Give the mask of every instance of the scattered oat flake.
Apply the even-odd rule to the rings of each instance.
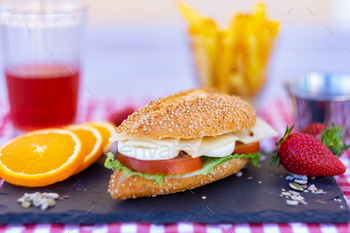
[[[248,177],[247,180],[249,180],[253,179],[253,177]]]
[[[305,205],[308,205],[306,204],[308,203],[303,200],[300,201],[300,202]]]
[[[236,177],[240,177],[244,174],[242,173],[244,172],[240,171],[236,173]]]
[[[297,206],[299,203],[298,201],[292,200],[286,200],[287,205]]]
[[[300,193],[290,190],[289,193],[295,196],[299,196],[300,194]]]
[[[320,200],[315,200],[315,203],[320,203],[325,204],[327,202]]]
[[[308,189],[310,191],[316,191],[317,189],[315,185],[313,184],[309,186]]]
[[[202,196],[202,199],[206,199],[206,196]]]

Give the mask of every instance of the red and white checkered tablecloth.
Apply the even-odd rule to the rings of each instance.
[[[178,232],[195,233],[199,232],[216,233],[261,233],[265,232],[272,233],[308,233],[331,233],[350,232],[350,224],[310,224],[304,223],[276,224],[269,223],[267,224],[217,224],[181,223],[159,225],[143,223],[111,223],[100,225],[86,224],[80,225],[46,224],[8,225],[0,225],[0,232],[62,232],[70,233],[85,232],[103,233],[116,232],[130,233],[139,232],[163,233]],[[264,119],[270,124],[282,135],[287,125],[291,126],[293,122],[292,114],[290,104],[286,98],[278,98],[280,99],[265,103],[260,110],[258,109],[257,114]],[[93,120],[106,120],[113,114],[109,111],[116,112],[125,107],[125,105],[106,100],[99,100],[93,99],[84,101],[80,104],[78,113],[77,122],[83,122]],[[8,105],[5,101],[0,102],[0,145],[9,139],[15,136],[15,132],[11,124]],[[348,152],[341,156],[342,161],[348,169],[344,175],[335,177],[344,193],[346,199],[349,204],[350,196],[350,153]],[[270,150],[274,148],[274,140],[265,140],[260,146],[265,149]],[[149,101],[146,100],[134,102],[129,102],[129,104],[140,107]]]

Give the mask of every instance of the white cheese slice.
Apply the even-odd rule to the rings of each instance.
[[[238,140],[239,138],[231,133],[226,134],[216,137],[204,137],[200,146],[198,150],[199,151],[194,151],[190,153],[188,151],[187,153],[191,155],[193,158],[205,155],[214,150],[225,146],[234,142]],[[222,155],[221,157],[228,156],[226,155]],[[231,153],[234,151],[232,150],[230,153]]]
[[[175,148],[180,140],[181,139],[172,139],[174,138],[168,139],[156,140],[145,138],[134,136],[127,135],[123,133],[117,133],[115,134],[109,138],[109,141],[126,141],[126,144],[132,146],[138,147],[157,148],[157,146],[161,145],[165,145],[171,148]]]
[[[120,141],[118,143],[118,152],[119,152],[126,156],[134,158],[140,160],[144,160],[148,161],[153,160],[166,160],[174,158],[178,156],[179,152],[179,150],[174,148],[169,148],[169,147],[165,145],[161,145],[157,148],[152,148],[136,147],[128,145]]]
[[[128,140],[133,137],[128,135],[127,135],[123,133],[116,133],[112,135],[109,139],[110,142],[125,140]]]
[[[217,149],[212,150],[209,152],[204,154],[205,156],[212,157],[224,157],[230,155],[234,151],[236,142],[233,142],[225,146],[221,147]]]
[[[178,144],[177,147],[179,150],[182,150],[186,152],[191,151],[198,151],[198,150],[203,139],[203,137],[199,137],[201,138],[187,139],[181,139]]]
[[[278,136],[278,133],[267,123],[261,119],[257,117],[255,125],[250,129],[249,129],[253,134],[253,136],[251,136],[245,132],[240,131],[232,133],[239,138],[238,141],[242,142],[245,144],[247,144],[260,141],[261,140],[267,138],[272,138]]]
[[[131,146],[138,147],[155,148],[157,148],[161,145],[163,145],[169,148],[175,148],[178,144],[180,140],[181,139],[170,139],[154,140],[146,138],[133,138],[129,140],[124,144]]]

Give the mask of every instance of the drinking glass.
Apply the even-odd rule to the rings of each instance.
[[[8,97],[13,124],[19,131],[28,131],[51,127],[60,127],[75,122],[79,89],[79,83],[81,71],[81,61],[82,43],[87,13],[87,6],[79,1],[25,0],[6,1],[0,4],[0,17],[2,48],[4,60],[4,74],[6,78]]]
[[[286,87],[290,95],[294,111],[296,126],[299,131],[314,122],[331,123],[344,127],[344,134],[348,136],[346,140],[350,141],[350,75],[345,73],[328,73],[315,72],[301,75],[300,75],[286,82]]]

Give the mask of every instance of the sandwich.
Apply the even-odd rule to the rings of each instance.
[[[277,133],[271,126],[256,116],[255,112],[250,105],[239,97],[220,93],[215,89],[200,88],[180,92],[167,97],[163,97],[149,103],[144,107],[136,111],[125,120],[117,129],[117,133],[111,136],[109,140],[118,144],[118,154],[116,159],[112,153],[108,153],[104,166],[114,170],[109,183],[109,191],[113,199],[123,199],[170,194],[178,192],[189,191],[193,189],[224,178],[240,171],[247,163],[249,159],[256,165],[259,159],[259,141],[265,138],[276,137]]]

